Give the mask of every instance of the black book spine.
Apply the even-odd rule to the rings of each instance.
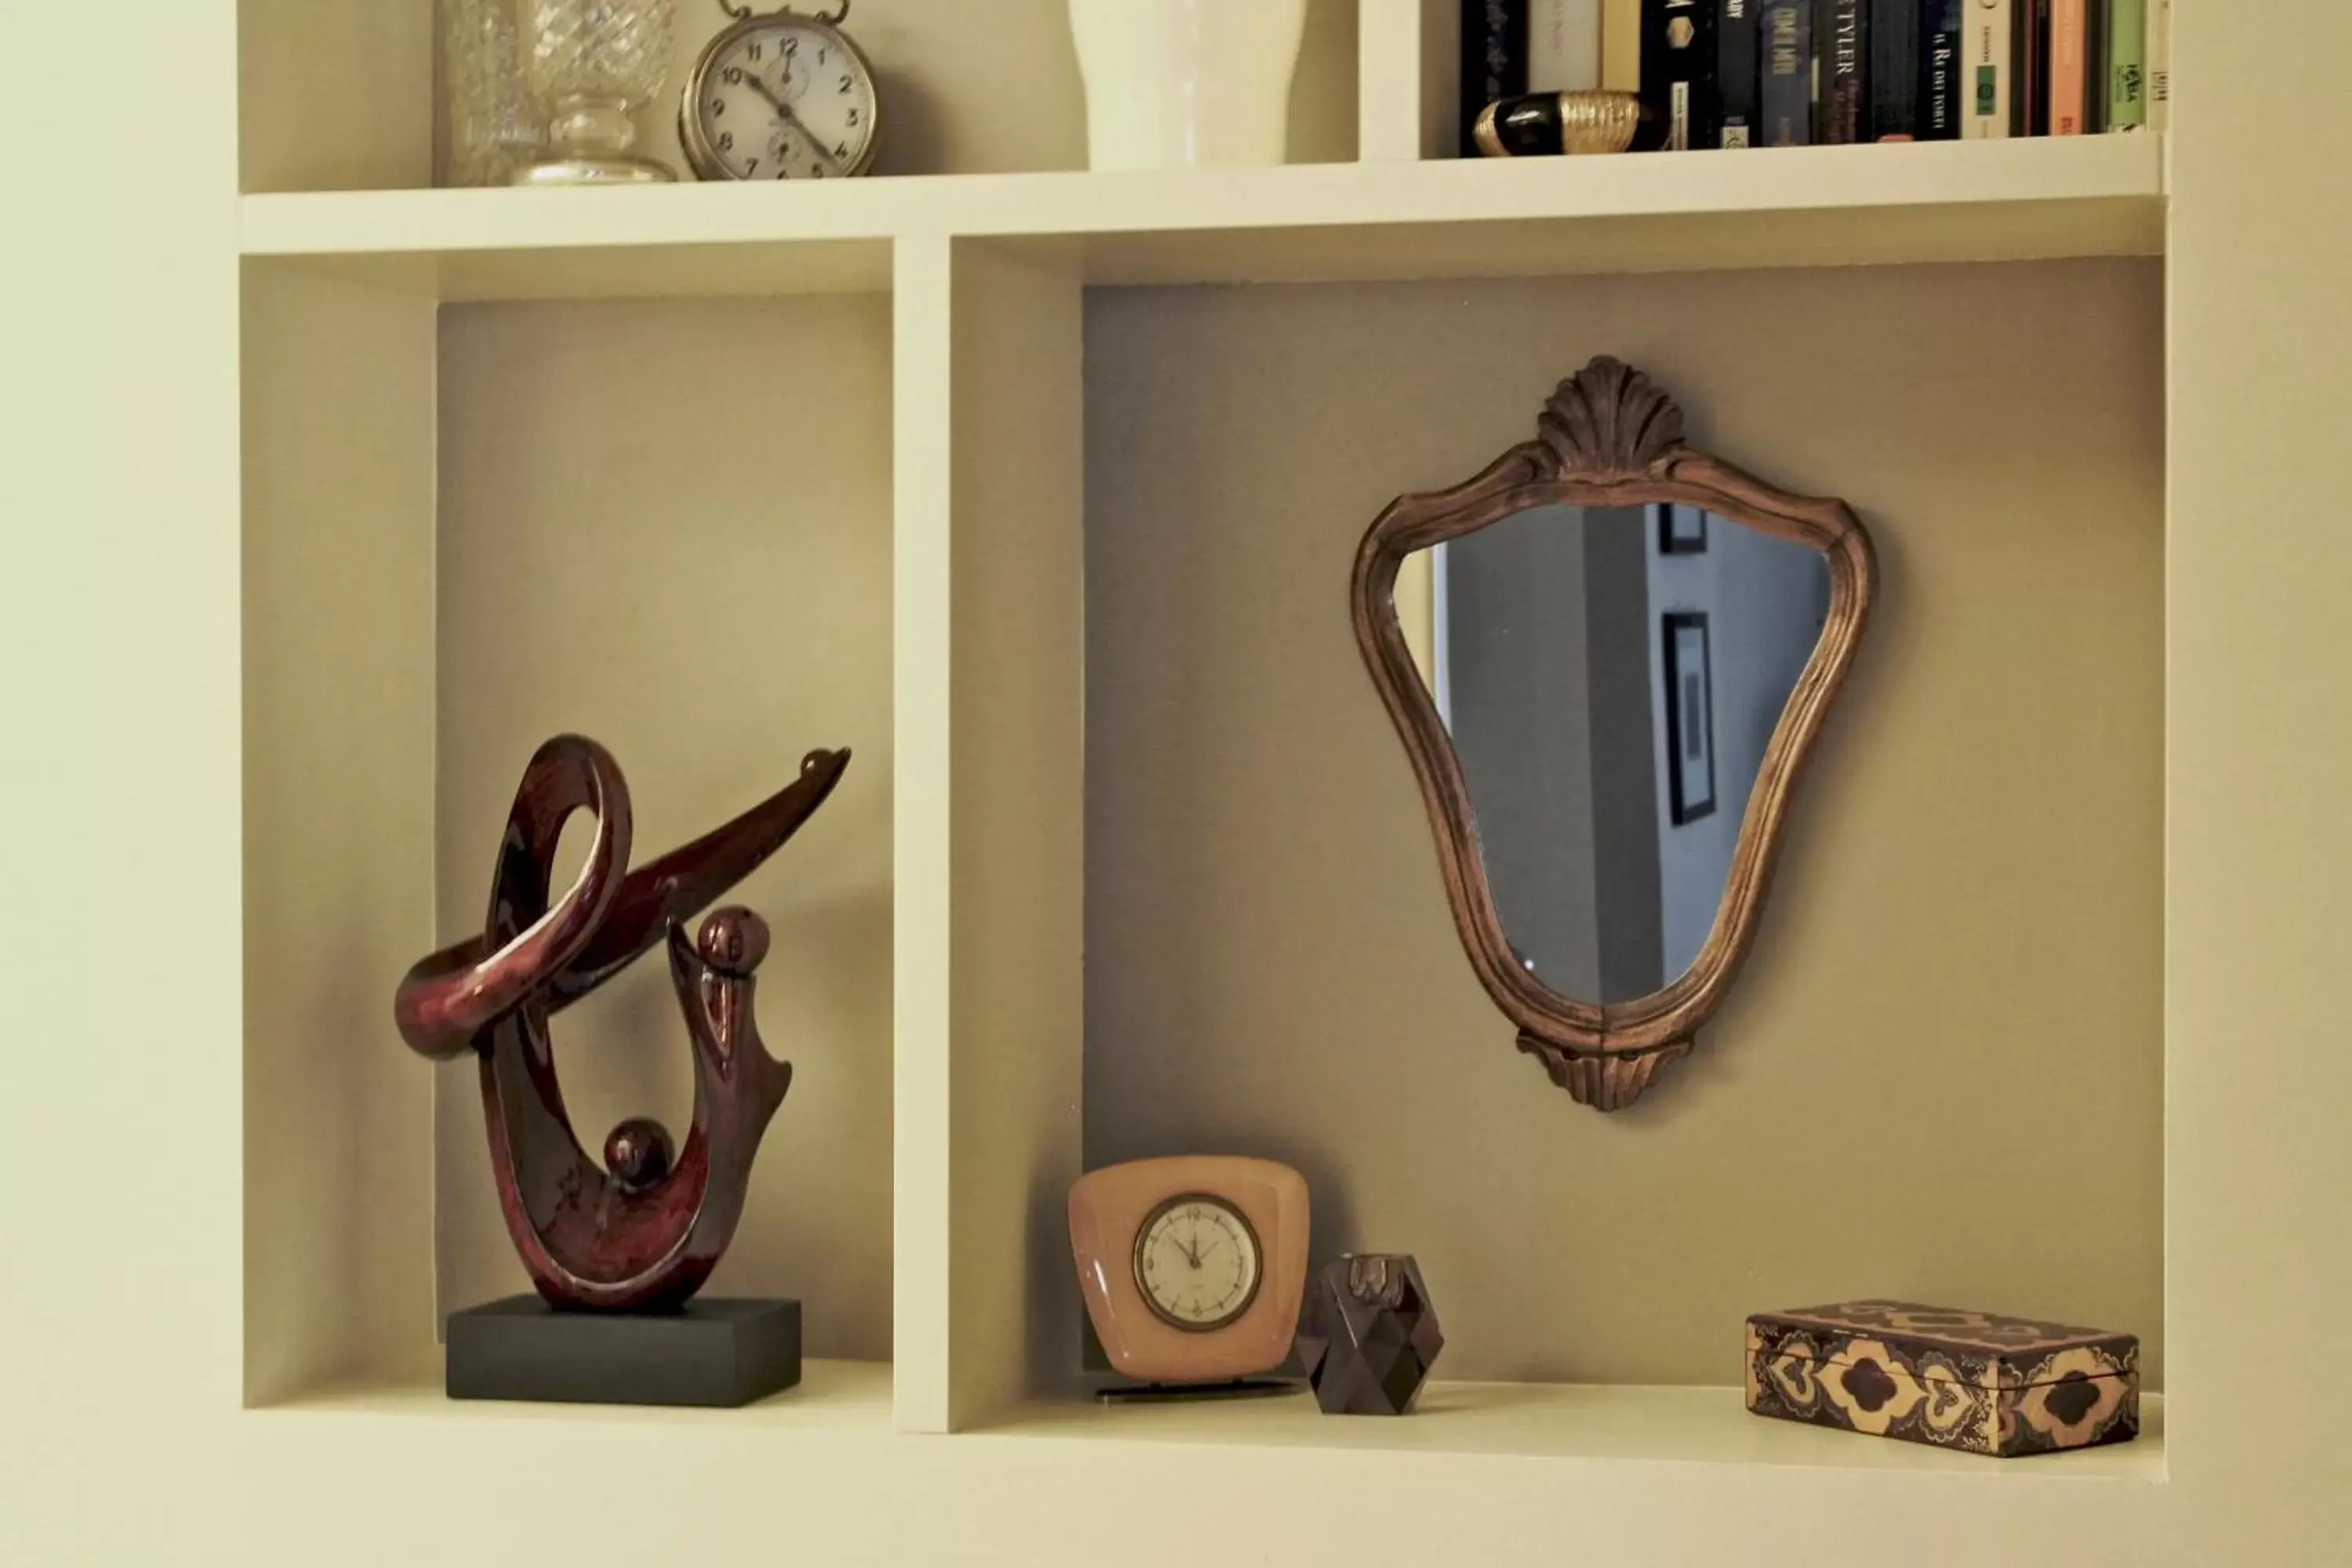
[[[2112,122],[2109,100],[2110,0],[2089,0],[2087,7],[2084,66],[2087,76],[2083,132],[2087,134],[2104,133]]]
[[[2015,136],[2045,136],[2050,134],[2052,105],[2052,0],[2014,0],[2013,17],[2016,37],[2012,61],[2014,71],[2011,99],[2011,134]]]
[[[1960,129],[1962,73],[1959,61],[1961,43],[1962,0],[1923,0],[1924,19],[1920,70],[1920,140],[1958,140]]]
[[[1921,46],[1922,0],[1872,0],[1868,22],[1870,47],[1868,135],[1872,141],[1905,141],[1919,139],[1921,76],[1917,68]]]
[[[1867,0],[1815,0],[1814,44],[1818,65],[1816,141],[1824,143],[1851,143],[1865,140],[1868,91]]]
[[[1488,104],[1527,94],[1528,88],[1528,18],[1527,0],[1463,0],[1461,10],[1461,101],[1459,153],[1464,157],[1480,156],[1475,132],[1480,115]]]
[[[1720,103],[1717,89],[1717,0],[1643,0],[1642,98],[1664,132],[1664,150],[1675,151],[1717,147],[1720,136]]]
[[[1759,18],[1762,79],[1763,141],[1767,146],[1808,145],[1811,140],[1812,76],[1811,0],[1764,0]]]
[[[1717,0],[1717,88],[1720,108],[1720,146],[1727,149],[1748,147],[1761,142],[1761,81],[1759,15],[1761,0]]]

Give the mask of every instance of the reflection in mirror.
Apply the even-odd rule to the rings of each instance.
[[[1657,994],[1694,965],[1723,902],[1749,795],[1781,715],[1822,637],[1832,599],[1824,554],[1687,506],[1538,507],[1406,558],[1397,576],[1396,607],[1407,646],[1452,742],[1466,786],[1487,881],[1514,957],[1555,994],[1611,1005]]]

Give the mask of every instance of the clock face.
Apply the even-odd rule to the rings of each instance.
[[[872,163],[877,100],[873,77],[863,57],[844,34],[814,19],[787,15],[755,18],[730,30],[713,44],[689,84],[683,136],[698,174],[708,179],[761,180],[837,178],[860,174]]]
[[[1255,1300],[1262,1270],[1258,1239],[1242,1213],[1223,1201],[1202,1194],[1174,1197],[1155,1209],[1138,1233],[1134,1256],[1135,1279],[1147,1303],[1160,1320],[1187,1331],[1206,1332],[1223,1328],[1242,1318]]]

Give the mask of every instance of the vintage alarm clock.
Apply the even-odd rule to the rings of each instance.
[[[1090,1173],[1074,1185],[1067,1203],[1072,1248],[1088,1315],[1113,1369],[1144,1388],[1111,1391],[1106,1397],[1273,1391],[1289,1385],[1253,1383],[1286,1362],[1296,1336],[1307,1275],[1309,1211],[1307,1185],[1299,1172],[1271,1161],[1230,1156],[1187,1156],[1125,1163]]]
[[[687,80],[680,109],[680,140],[692,171],[702,180],[787,180],[840,178],[862,174],[871,168],[877,146],[878,96],[871,64],[842,27],[851,7],[847,0],[829,15],[801,15],[788,6],[770,14],[719,0],[733,22],[703,50]]]

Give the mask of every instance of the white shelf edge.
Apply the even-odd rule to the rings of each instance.
[[[1244,1451],[1273,1448],[1335,1457],[1438,1456],[1480,1460],[1601,1465],[1678,1464],[1755,1471],[1801,1470],[1859,1479],[1904,1477],[2056,1485],[2158,1486],[2168,1482],[2163,1396],[2144,1397],[2142,1436],[2132,1443],[2010,1461],[1750,1415],[1737,1387],[1467,1384],[1430,1384],[1413,1415],[1400,1419],[1324,1417],[1309,1397],[1106,1407],[1079,1397],[1034,1401],[941,1440],[956,1445],[998,1444],[1023,1450],[1075,1445],[1097,1452],[1181,1447]],[[739,1411],[455,1402],[443,1395],[437,1365],[351,1381],[252,1412],[257,1417],[445,1423],[516,1422],[582,1429],[654,1427],[769,1435],[921,1436],[892,1419],[892,1367],[887,1363],[810,1361],[799,1388]]]
[[[1614,158],[1328,164],[1264,169],[915,176],[803,186],[680,185],[594,191],[387,191],[255,195],[242,198],[242,248],[251,258],[439,256],[558,249],[888,243],[908,236],[1051,240],[1611,219],[1847,213],[1923,208],[2007,208],[2093,203],[2138,204],[2158,213],[2165,185],[2161,136],[2122,136],[1635,155]]]
[[[2158,1485],[2168,1480],[2162,1395],[2144,1396],[2142,1435],[2131,1443],[2007,1460],[1752,1415],[1737,1387],[1712,1387],[1434,1383],[1426,1389],[1414,1414],[1402,1419],[1326,1417],[1304,1394],[1285,1399],[1106,1407],[1076,1398],[1031,1403],[965,1435],[1021,1442],[1113,1443],[1444,1455],[1481,1459],[1611,1464],[1657,1463],[1893,1475],[1996,1478],[2049,1482]]]
[[[454,1420],[495,1419],[591,1426],[734,1426],[763,1431],[790,1430],[889,1433],[893,1428],[893,1363],[811,1358],[803,1363],[802,1381],[793,1389],[739,1410],[727,1410],[450,1400],[444,1392],[438,1356],[429,1363],[393,1368],[334,1382],[289,1399],[250,1408],[249,1415],[270,1418],[384,1417]]]

